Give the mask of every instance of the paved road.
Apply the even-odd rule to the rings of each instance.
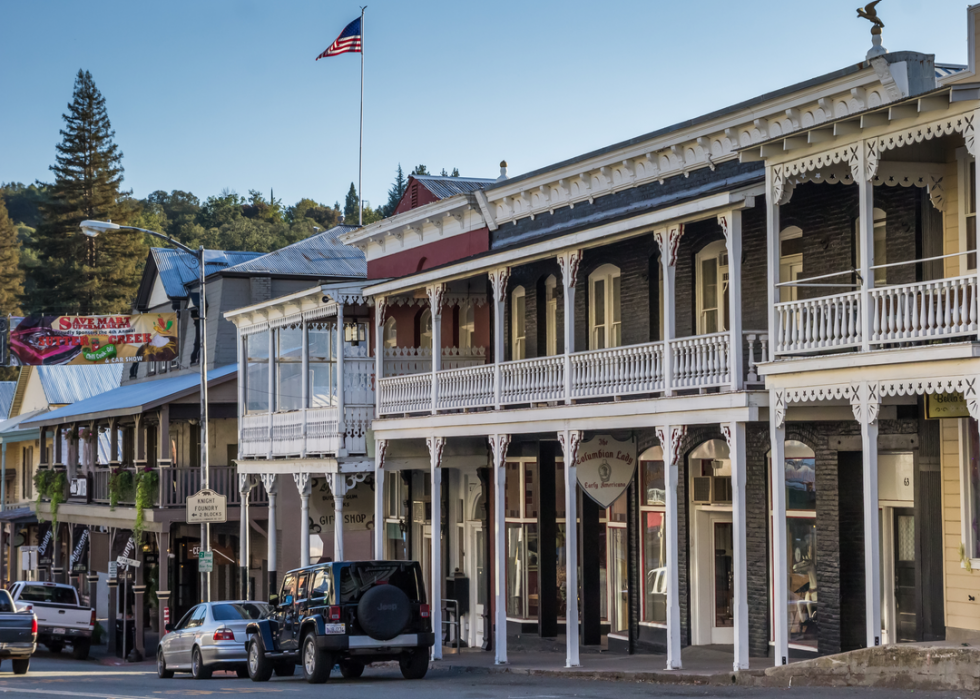
[[[848,699],[852,698],[891,699],[910,696],[908,691],[817,689],[770,690],[743,688],[682,687],[634,683],[555,679],[510,675],[455,674],[445,670],[434,670],[422,681],[404,681],[396,668],[368,669],[362,678],[348,681],[338,677],[321,686],[309,686],[298,671],[293,678],[275,678],[264,684],[238,679],[229,674],[217,674],[210,681],[195,681],[180,673],[170,680],[157,679],[154,666],[147,664],[122,667],[106,667],[94,660],[80,661],[39,651],[32,661],[31,672],[25,676],[13,676],[9,662],[0,663],[0,699],[37,699],[41,697],[55,697],[97,699],[164,699],[168,697],[207,696],[217,698],[242,694],[249,697],[286,699],[302,696],[337,696],[336,689],[343,686],[343,699],[375,699],[386,696],[395,699],[556,699],[563,697],[634,699],[655,697],[752,697],[777,699],[789,694],[808,699]],[[915,696],[929,699],[972,698],[972,693],[941,693],[915,692]]]

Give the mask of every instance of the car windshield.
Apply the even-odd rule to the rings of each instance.
[[[212,608],[212,616],[215,621],[230,621],[263,619],[269,614],[269,606],[264,604],[248,602],[250,603],[232,604],[227,603],[214,605]]]
[[[342,569],[340,582],[341,604],[356,603],[367,590],[379,584],[390,584],[399,588],[412,600],[425,602],[418,579],[418,564],[392,563],[354,563]]]
[[[50,603],[77,606],[77,599],[73,588],[43,585],[29,585],[24,587],[20,593],[19,597],[20,601]]]

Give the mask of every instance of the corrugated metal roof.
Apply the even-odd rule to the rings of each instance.
[[[491,179],[459,177],[439,176],[411,175],[414,178],[440,199],[446,198],[463,193],[467,193],[483,188],[496,181]]]
[[[26,413],[4,421],[0,422],[0,442],[11,433],[21,429],[20,424],[37,416],[47,412],[49,410],[45,408]],[[24,429],[31,431],[37,429],[32,427]]]
[[[48,403],[54,405],[74,403],[119,387],[123,369],[123,364],[105,364],[89,366],[42,366],[34,367],[37,371]]]
[[[935,66],[935,72],[937,80],[947,77],[950,75],[961,72],[968,67],[964,65],[952,64],[941,64],[937,63]]]
[[[199,268],[197,259],[185,252],[172,248],[152,248],[151,253],[168,298],[185,298],[187,294],[186,285],[197,281],[199,277]],[[206,274],[210,275],[233,266],[264,255],[260,252],[204,250]]]
[[[6,420],[9,416],[10,411],[16,387],[16,381],[10,381],[6,382],[0,382],[0,420]]]
[[[135,412],[143,406],[160,401],[193,388],[200,386],[200,375],[197,371],[177,376],[129,384],[117,387],[44,414],[22,424],[26,426],[32,424],[50,424],[67,421],[74,417],[105,412],[113,412],[117,413],[131,409]],[[237,372],[237,364],[231,364],[208,372],[209,387],[213,380],[226,377]]]
[[[339,225],[283,248],[228,268],[226,271],[234,273],[246,273],[308,275],[318,277],[342,277],[365,278],[367,273],[365,255],[360,249],[343,244],[338,237],[358,227],[350,225]]]

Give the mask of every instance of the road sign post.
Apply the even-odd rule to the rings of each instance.
[[[186,499],[186,522],[190,524],[213,523],[223,523],[227,521],[227,497],[210,489],[204,488]],[[206,546],[202,543],[202,549],[211,548]]]
[[[207,551],[201,550],[198,555],[198,565],[200,573],[209,573],[213,572],[213,552],[209,550]]]

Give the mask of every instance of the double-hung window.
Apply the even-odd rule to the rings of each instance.
[[[725,331],[728,325],[728,256],[724,241],[717,241],[706,246],[696,256],[698,328],[698,334],[710,334]]]
[[[312,321],[308,325],[309,378],[310,386],[309,390],[308,407],[319,408],[337,405],[337,385],[336,352],[337,337],[336,323]]]
[[[270,362],[269,351],[269,329],[265,331],[249,334],[245,338],[245,354],[247,358],[246,377],[246,412],[270,412],[269,377]]]
[[[511,343],[512,347],[512,360],[520,360],[526,358],[526,335],[525,290],[523,286],[518,286],[513,290],[511,298],[512,310],[512,339]]]
[[[298,325],[291,325],[280,328],[275,331],[276,335],[276,411],[293,411],[302,407],[302,339],[303,335],[302,328]]]
[[[621,276],[619,268],[610,264],[605,264],[596,269],[589,277],[589,300],[590,350],[597,350],[620,346],[622,343],[621,332],[620,285]]]

